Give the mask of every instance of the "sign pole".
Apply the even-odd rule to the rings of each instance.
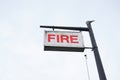
[[[97,67],[100,80],[107,80],[105,74],[101,60],[98,49],[94,35],[91,25],[92,22],[95,22],[93,21],[87,21],[86,23],[88,27],[89,31],[89,33],[92,45],[94,54]]]
[[[107,80],[106,77],[103,67],[101,59],[99,53],[98,49],[94,35],[91,25],[92,22],[95,22],[93,21],[87,21],[86,23],[88,28],[82,27],[72,27],[58,26],[42,26],[42,25],[39,27],[44,28],[50,28],[57,29],[61,29],[66,30],[64,29],[68,30],[72,30],[85,31],[89,32],[90,37],[92,45],[92,47],[94,54],[96,63],[99,76],[100,80]],[[89,48],[85,47],[85,49],[92,49],[88,47]]]

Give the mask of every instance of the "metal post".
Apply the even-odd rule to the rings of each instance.
[[[92,45],[94,53],[96,63],[97,67],[100,80],[107,80],[105,74],[101,60],[98,49],[95,39],[93,31],[91,25],[92,22],[95,22],[93,21],[87,21],[86,23],[88,27],[89,31],[89,33],[91,40]]]

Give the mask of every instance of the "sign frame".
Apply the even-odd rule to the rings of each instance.
[[[45,31],[44,36],[44,51],[65,51],[78,52],[84,52],[85,46],[84,48],[84,43],[82,33],[81,32],[67,31]],[[76,34],[74,35],[78,35],[79,41],[78,39],[79,42],[80,43],[75,46],[73,45],[75,44],[69,44],[71,45],[67,44],[63,44],[65,45],[58,43],[59,44],[55,43],[51,45],[51,44],[47,42],[48,38],[48,34],[47,36],[48,33],[57,34],[58,35],[62,34],[66,35],[64,34],[69,35],[71,34],[72,35]],[[52,37],[53,39],[53,36]],[[55,37],[55,36],[54,35],[54,37]],[[74,36],[74,38],[75,38],[75,37]],[[75,40],[74,39],[74,41],[75,41]]]

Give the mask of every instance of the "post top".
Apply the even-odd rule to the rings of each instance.
[[[89,24],[96,21],[94,20],[89,20],[85,22],[87,23],[85,24]]]

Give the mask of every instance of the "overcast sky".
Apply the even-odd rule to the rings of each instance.
[[[44,30],[47,30],[45,29],[42,29],[38,26],[43,25],[48,25],[61,26],[59,25],[68,26],[74,26],[78,27],[81,26],[86,27],[85,21],[90,20],[95,20],[95,21],[92,25],[95,36],[98,46],[100,54],[106,75],[107,79],[110,80],[120,80],[119,73],[120,75],[120,50],[120,46],[119,48],[120,42],[120,8],[120,1],[118,0],[18,0],[0,0],[0,80],[88,80],[88,76],[86,66],[84,54],[87,54],[87,59],[90,76],[90,80],[99,80],[95,62],[93,53],[91,50],[87,50],[86,49],[84,53],[78,52],[63,52],[55,51],[57,52],[49,51],[44,51]],[[83,34],[85,45],[86,47],[91,46],[89,36],[87,32],[82,32]],[[50,31],[52,29],[46,29]]]

